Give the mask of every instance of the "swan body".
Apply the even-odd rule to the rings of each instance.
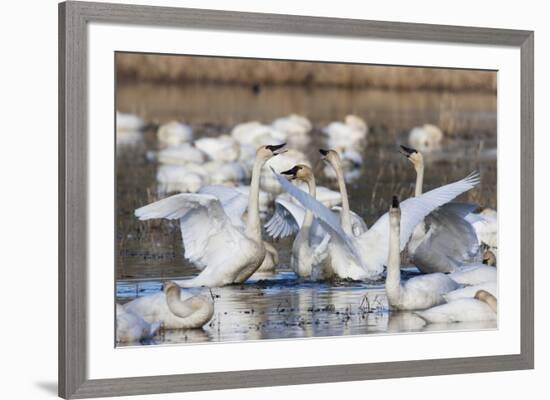
[[[473,223],[473,225],[480,243],[486,244],[490,249],[494,251],[498,248],[498,216],[497,211],[487,208],[475,215],[477,217]]]
[[[449,302],[459,299],[464,298],[473,298],[479,290],[484,290],[490,293],[497,298],[498,294],[498,289],[496,281],[490,281],[482,283],[457,289],[444,295],[446,301]]]
[[[145,126],[144,120],[140,117],[134,114],[128,113],[124,113],[117,111],[116,114],[116,128],[117,132],[130,131],[138,131],[142,130]]]
[[[198,139],[194,142],[194,146],[208,156],[212,161],[227,162],[231,162],[238,161],[240,156],[240,144],[234,139],[228,135],[222,135],[216,138],[209,138],[209,137]]]
[[[140,297],[124,305],[125,311],[139,316],[148,322],[157,321],[162,321],[162,325],[163,329],[191,329],[200,328],[210,321],[214,312],[214,306],[212,298],[202,295],[188,295],[182,292],[177,284],[173,282],[166,282],[163,292],[141,297]]]
[[[275,119],[272,123],[271,126],[275,129],[285,133],[287,142],[290,146],[301,149],[307,147],[311,141],[309,134],[312,128],[312,124],[306,117],[296,114],[292,114],[288,116]]]
[[[459,203],[448,203],[428,215],[415,229],[408,245],[408,252],[413,263],[424,273],[441,272],[451,272],[462,265],[480,260],[480,253],[479,242],[474,227],[469,221],[469,216],[477,208],[477,204]],[[415,196],[420,196],[423,191],[424,164],[423,155],[415,149],[401,146],[403,153],[415,168],[416,174]]]
[[[126,343],[137,342],[152,338],[157,333],[161,326],[161,322],[157,321],[150,323],[146,321],[141,317],[131,312],[126,311],[123,306],[116,304],[116,343]]]
[[[245,166],[241,163],[236,161],[223,163],[221,162],[214,161],[207,164],[207,168],[210,184],[222,184],[243,182],[251,177]]]
[[[191,142],[193,139],[193,132],[192,127],[188,125],[177,121],[170,121],[160,126],[157,131],[157,138],[160,144],[171,147],[181,145],[181,144]]]
[[[390,227],[389,240],[389,252],[387,264],[387,273],[385,286],[389,304],[392,308],[400,310],[414,310],[430,308],[436,305],[444,303],[444,294],[457,289],[459,285],[443,273],[435,273],[418,276],[410,279],[404,283],[401,282],[400,249],[400,237],[401,211],[395,198],[389,212],[389,223]]]
[[[197,173],[190,168],[185,166],[175,165],[160,165],[157,171],[156,179],[159,185],[159,193],[168,193],[179,192],[184,193],[189,192],[193,193],[198,192],[200,188],[206,184],[205,176]]]
[[[256,147],[269,144],[270,143],[281,143],[286,142],[287,134],[268,125],[265,125],[257,121],[251,121],[236,125],[231,132],[231,137],[241,144],[250,145]]]
[[[161,150],[158,154],[158,159],[159,163],[163,164],[174,165],[185,165],[189,163],[200,164],[204,163],[206,160],[206,156],[202,151],[195,147],[187,143],[183,143],[183,144]]]
[[[440,128],[434,125],[430,124],[425,124],[422,126],[416,127],[411,130],[409,134],[408,141],[410,146],[414,148],[418,149],[424,152],[431,152],[440,149],[443,137],[443,133]]]
[[[387,261],[388,245],[389,218],[388,213],[384,214],[371,228],[356,238],[350,231],[346,232],[337,217],[327,208],[311,196],[292,185],[284,178],[274,173],[283,188],[301,203],[304,208],[311,210],[321,225],[331,236],[330,247],[337,253],[335,257],[331,257],[331,267],[340,278],[362,279],[378,279],[382,274],[384,265]],[[435,209],[450,201],[460,194],[474,187],[478,182],[478,175],[470,175],[462,180],[446,185],[428,192],[418,197],[407,199],[401,204],[402,214],[402,222],[400,242],[402,250],[405,247],[415,227],[429,214]],[[355,274],[363,268],[362,276]]]
[[[344,122],[333,122],[328,125],[322,130],[326,137],[327,145],[332,148],[354,148],[363,146],[366,142],[368,131],[368,127],[365,121],[359,117],[354,115],[349,115],[345,117]]]
[[[497,269],[494,267],[485,265],[485,264],[478,263],[476,264],[466,265],[461,267],[456,271],[449,274],[448,276],[456,282],[463,285],[476,285],[487,282],[497,282]]]
[[[429,323],[445,323],[464,322],[487,321],[492,321],[496,320],[497,314],[497,298],[485,290],[478,290],[475,294],[473,298],[461,298],[439,306],[422,311],[418,311],[415,313]]]
[[[259,210],[259,184],[261,169],[267,160],[281,152],[284,145],[277,146],[263,146],[258,149],[252,175],[250,195],[247,202],[245,197],[230,188],[218,187],[203,188],[200,193],[185,193],[174,195],[137,209],[134,214],[141,220],[160,218],[179,220],[185,253],[185,257],[201,270],[200,274],[194,278],[176,282],[182,287],[202,286],[216,287],[245,281],[259,268],[264,260],[266,252],[262,239]],[[243,228],[242,216],[245,210],[248,210],[247,223]]]

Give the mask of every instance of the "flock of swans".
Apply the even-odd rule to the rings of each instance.
[[[135,216],[140,220],[167,219],[179,222],[185,257],[201,272],[191,279],[165,282],[163,292],[138,298],[116,309],[117,342],[130,342],[151,338],[161,329],[181,329],[200,328],[209,322],[214,312],[213,296],[204,294],[207,289],[244,282],[256,273],[273,272],[278,262],[277,250],[266,238],[273,240],[293,236],[290,266],[299,279],[312,280],[346,279],[371,282],[384,281],[389,306],[393,309],[413,311],[427,323],[484,321],[497,319],[496,212],[490,209],[476,214],[477,205],[453,202],[456,197],[474,188],[480,181],[475,173],[457,181],[423,193],[424,163],[422,153],[437,149],[442,139],[442,132],[432,124],[414,128],[409,135],[409,147],[401,146],[401,151],[415,169],[417,176],[414,196],[400,202],[395,196],[388,211],[369,228],[360,215],[351,210],[346,183],[353,179],[353,173],[363,162],[362,155],[367,142],[368,126],[361,118],[350,114],[343,122],[333,122],[322,130],[328,150],[319,149],[325,175],[337,180],[338,192],[317,186],[313,167],[301,150],[309,145],[312,125],[307,118],[297,115],[275,119],[270,125],[254,121],[236,125],[229,135],[194,140],[191,127],[177,121],[159,126],[157,139],[162,148],[153,156],[159,164],[157,179],[164,192],[181,192],[136,209]],[[117,140],[119,145],[128,144],[128,138],[138,138],[146,123],[138,117],[117,112]],[[401,255],[403,251],[422,274],[404,281],[401,277]],[[248,180],[249,186],[235,184]],[[269,212],[268,222],[261,223]]]

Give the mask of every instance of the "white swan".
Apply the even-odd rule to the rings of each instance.
[[[128,131],[138,131],[142,130],[145,126],[144,120],[140,117],[134,114],[129,113],[125,113],[117,111],[116,114],[116,128],[117,132]]]
[[[188,125],[177,121],[171,121],[161,125],[160,126],[157,131],[157,138],[160,144],[164,146],[169,146],[169,147],[181,145],[181,144],[191,142],[193,139],[193,132],[192,127]]]
[[[408,139],[409,145],[414,148],[418,149],[425,152],[429,152],[437,150],[441,148],[441,142],[443,138],[443,133],[440,128],[434,125],[430,124],[426,124],[414,128],[410,131]]]
[[[259,146],[266,145],[269,143],[282,143],[286,141],[287,135],[286,133],[272,127],[272,126],[263,124],[258,121],[251,121],[238,124],[231,130],[231,136],[242,145],[252,145],[257,148]]]
[[[156,177],[158,184],[158,189],[159,193],[169,193],[178,192],[185,193],[189,192],[194,193],[196,192],[207,183],[206,176],[195,171],[188,166],[178,165],[160,165],[158,168]]]
[[[481,263],[473,264],[462,266],[455,271],[447,275],[456,282],[460,284],[467,285],[476,285],[482,283],[496,281],[497,279],[497,269],[493,266],[489,266]]]
[[[404,283],[401,283],[400,241],[401,233],[401,211],[396,197],[394,197],[389,213],[389,252],[387,264],[387,273],[385,285],[388,302],[392,308],[400,310],[412,310],[425,309],[445,302],[443,295],[458,288],[458,284],[444,274],[440,273],[435,273],[418,276],[410,279]]]
[[[196,278],[176,282],[184,287],[199,286],[215,287],[245,281],[258,269],[264,260],[266,251],[262,241],[258,199],[261,169],[267,160],[283,151],[284,144],[275,146],[263,146],[258,149],[252,174],[251,187],[248,203],[242,201],[243,196],[239,193],[226,201],[225,207],[217,196],[208,193],[186,194],[178,194],[137,209],[134,214],[141,220],[156,218],[176,219],[180,221],[182,237],[186,258],[202,271]],[[248,210],[247,223],[243,229],[241,217],[246,208]]]
[[[320,226],[312,227],[314,220],[313,214],[310,209],[306,209],[299,231],[294,240],[292,248],[290,265],[298,276],[304,278],[311,278],[315,280],[327,277],[327,271],[325,267],[328,254],[328,242],[330,237]],[[280,173],[288,176],[292,180],[298,179],[307,183],[309,194],[315,198],[316,194],[316,185],[314,176],[310,168],[305,165],[296,165],[291,169]]]
[[[365,121],[359,117],[354,115],[346,115],[344,122],[333,122],[328,125],[322,130],[326,137],[326,143],[331,148],[359,148],[365,145],[368,133],[368,127]]]
[[[275,119],[271,124],[272,127],[279,131],[283,132],[287,135],[286,140],[289,146],[302,149],[308,146],[311,141],[309,134],[312,128],[312,125],[308,118],[295,114],[291,114],[287,116]]]
[[[123,306],[116,304],[116,343],[127,343],[136,342],[152,338],[157,333],[161,326],[161,322],[157,321],[150,323],[146,321],[141,317],[131,312],[126,311]]]
[[[407,248],[413,262],[423,273],[440,272],[452,272],[459,266],[479,260],[480,254],[479,244],[475,230],[469,221],[472,212],[477,208],[477,204],[463,203],[448,203],[433,212],[416,227]],[[423,155],[415,149],[401,146],[402,152],[413,165],[416,172],[415,196],[420,196],[423,191],[424,163]]]
[[[128,303],[123,306],[125,311],[139,316],[144,320],[150,323],[161,320],[163,329],[189,329],[200,328],[210,321],[214,312],[214,305],[211,297],[203,295],[190,295],[181,291],[179,286],[173,282],[165,282],[163,292],[137,298]]]
[[[378,279],[383,271],[383,267],[386,262],[389,248],[388,241],[389,221],[388,213],[384,214],[370,229],[357,237],[351,236],[343,231],[338,217],[331,211],[311,196],[295,187],[284,178],[274,172],[282,187],[299,201],[305,209],[310,209],[317,218],[325,230],[331,234],[330,248],[331,267],[336,275],[342,278],[349,278],[358,280],[369,279]],[[405,247],[415,227],[429,214],[435,209],[475,186],[479,181],[477,175],[471,175],[459,181],[446,185],[428,192],[418,197],[407,199],[401,204],[402,214],[401,241],[401,250]]]
[[[473,298],[463,298],[422,311],[418,311],[415,313],[429,323],[443,323],[466,322],[489,321],[496,320],[497,314],[497,298],[488,292],[483,290],[478,290]]]
[[[486,244],[494,253],[498,247],[498,216],[497,211],[489,208],[486,208],[476,215],[478,218],[473,224],[480,243]]]
[[[480,290],[484,290],[490,293],[496,297],[498,296],[498,287],[496,281],[490,281],[482,283],[476,285],[463,287],[455,290],[444,295],[445,301],[449,302],[463,298],[473,298],[476,293]]]
[[[192,145],[188,143],[184,143],[179,145],[170,147],[159,151],[157,156],[159,163],[163,164],[176,165],[185,165],[191,163],[197,164],[201,164],[206,161],[206,157],[204,153],[200,150]]]
[[[216,138],[206,137],[195,140],[194,146],[208,156],[212,161],[229,162],[233,162],[239,160],[240,154],[240,144],[229,135],[222,135]]]

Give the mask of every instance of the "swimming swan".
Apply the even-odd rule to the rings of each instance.
[[[161,322],[157,321],[150,323],[146,321],[141,317],[131,312],[126,311],[123,306],[116,304],[116,343],[126,343],[137,342],[142,340],[151,339],[157,332],[161,326]]]
[[[463,203],[449,203],[442,206],[430,214],[415,229],[407,248],[413,262],[423,273],[440,272],[452,272],[459,266],[479,260],[479,244],[474,227],[468,220],[472,212],[477,208],[477,204]],[[420,196],[423,191],[424,163],[422,154],[415,149],[401,146],[402,152],[413,165],[416,172],[415,196]]]
[[[338,217],[330,210],[308,194],[295,187],[284,178],[274,172],[275,175],[284,189],[300,202],[304,208],[311,210],[323,227],[331,236],[331,267],[336,275],[342,278],[348,278],[357,280],[370,279],[378,279],[381,275],[386,262],[389,248],[388,241],[389,226],[387,213],[380,217],[376,223],[367,231],[356,237],[344,232]],[[473,174],[461,180],[430,191],[418,197],[407,199],[402,203],[401,250],[405,247],[416,225],[435,209],[475,186],[479,182],[477,174]]]
[[[261,146],[257,151],[251,181],[251,187],[248,203],[242,201],[243,195],[237,192],[238,196],[230,197],[228,202],[232,207],[224,207],[219,198],[210,193],[200,192],[196,194],[178,194],[137,209],[134,214],[141,220],[157,218],[175,219],[180,221],[181,232],[186,258],[202,271],[196,278],[176,282],[183,287],[202,286],[216,287],[246,280],[258,269],[264,260],[266,251],[262,238],[259,210],[259,185],[261,169],[267,160],[284,151],[284,144],[274,146]],[[246,226],[244,228],[241,217],[246,209],[248,214]]]
[[[144,320],[150,323],[161,320],[163,329],[189,329],[200,328],[210,321],[214,312],[214,305],[211,297],[202,295],[189,295],[182,292],[179,286],[174,282],[165,282],[163,292],[137,298],[123,306],[126,312],[132,313],[139,316]]]
[[[368,133],[368,127],[365,121],[361,118],[355,115],[346,115],[344,122],[337,121],[331,123],[321,130],[326,136],[326,142],[329,147],[334,148],[360,148],[365,145]]]
[[[392,203],[389,213],[389,251],[387,263],[387,273],[385,285],[388,302],[392,308],[400,310],[416,310],[429,308],[440,304],[445,303],[444,294],[457,289],[459,285],[443,273],[435,273],[417,276],[410,279],[404,283],[401,283],[400,240],[401,234],[401,211],[396,197],[394,197]]]
[[[496,320],[497,314],[497,298],[487,291],[483,290],[478,290],[473,298],[463,298],[422,311],[418,311],[415,313],[429,323],[442,323],[465,322],[488,321]]]

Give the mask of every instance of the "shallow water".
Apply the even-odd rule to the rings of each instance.
[[[345,114],[353,112],[367,119],[370,129],[364,164],[358,179],[348,185],[351,208],[364,218],[369,226],[386,211],[392,194],[405,199],[413,194],[415,174],[411,164],[397,151],[396,143],[406,144],[406,134],[411,127],[428,122],[439,124],[447,133],[442,151],[426,157],[425,190],[462,178],[477,169],[481,175],[481,184],[459,200],[477,202],[480,206],[496,208],[496,95],[483,93],[409,92],[283,87],[264,88],[258,95],[244,87],[222,86],[187,87],[152,85],[120,85],[117,92],[117,110],[138,113],[148,121],[165,122],[172,119],[184,119],[193,126],[196,138],[228,133],[234,124],[248,120],[269,121],[292,112],[306,114],[314,124],[313,141],[307,152],[316,170],[319,184],[337,190],[336,183],[322,176],[317,149],[323,145],[320,129],[330,121],[342,119]],[[338,284],[299,282],[288,269],[289,253],[292,242],[291,238],[274,242],[280,257],[279,274],[262,281],[214,289],[216,309],[213,321],[202,330],[165,332],[155,338],[154,343],[169,343],[247,340],[415,331],[494,328],[496,324],[451,324],[444,326],[425,326],[411,313],[388,313],[383,286],[348,281]],[[162,220],[139,222],[133,216],[134,209],[159,199],[156,177],[157,164],[148,156],[157,149],[154,129],[148,129],[142,138],[117,147],[117,298],[122,302],[137,296],[158,291],[162,280],[196,275],[198,271],[184,259],[178,223]],[[372,306],[366,312],[363,306],[365,296]]]
[[[337,284],[298,281],[293,272],[280,272],[266,280],[251,280],[244,284],[215,288],[211,292],[215,302],[215,314],[210,323],[201,329],[162,331],[146,344],[164,344],[210,342],[224,342],[250,340],[319,337],[434,331],[496,329],[496,322],[459,323],[439,325],[427,325],[412,312],[389,312],[383,285],[370,285],[360,282],[344,282]],[[155,293],[161,290],[162,281],[149,280],[140,282],[132,281],[118,281],[117,286],[117,301],[123,303],[139,296]],[[141,343],[126,343],[121,346],[135,346]]]

